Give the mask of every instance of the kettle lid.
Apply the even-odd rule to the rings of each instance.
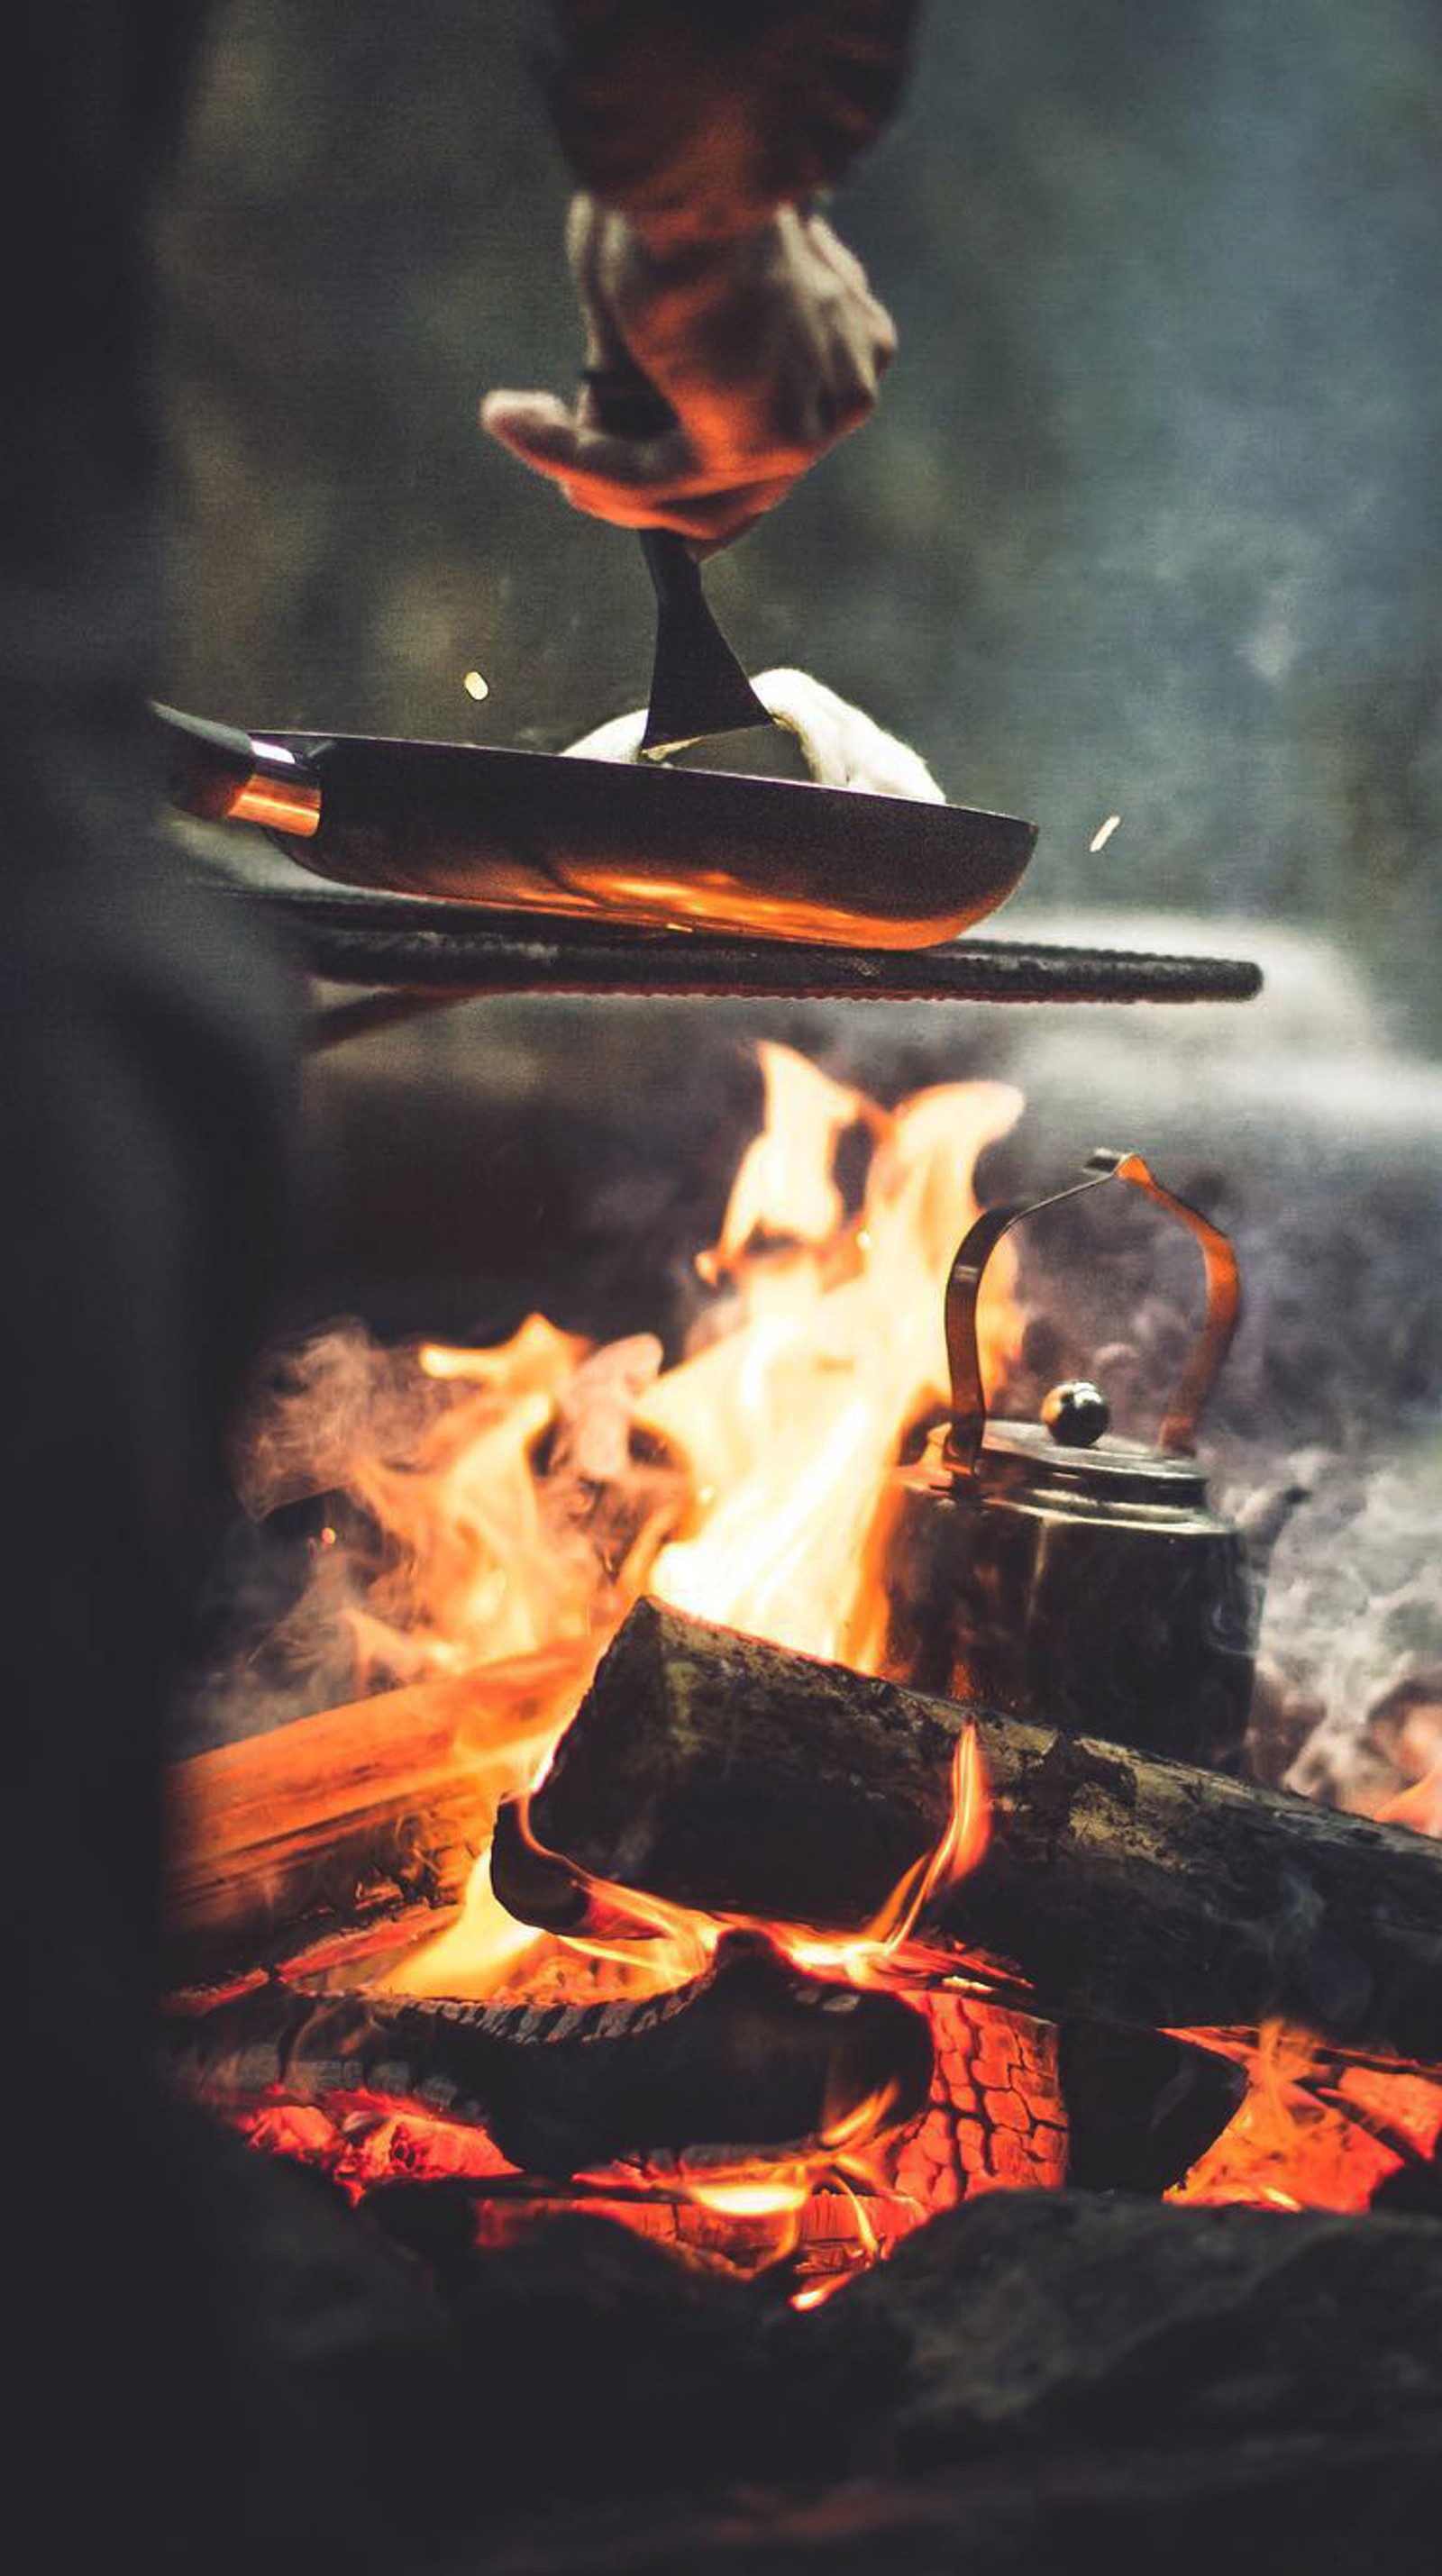
[[[1106,1433],[1086,1448],[1058,1445],[1044,1422],[993,1417],[987,1424],[974,1472],[982,1498],[1049,1506],[1054,1509],[1165,1519],[1169,1527],[1201,1521],[1214,1526],[1205,1476],[1194,1456],[1166,1451]]]

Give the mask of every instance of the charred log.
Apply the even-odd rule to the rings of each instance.
[[[1068,2131],[1067,2179],[1072,2188],[1158,2195],[1182,2179],[1233,2118],[1247,2092],[1247,2076],[1240,2065],[1167,2034],[1131,2029],[1080,2018],[1063,2022],[1057,2034],[1058,2065]]]
[[[918,2115],[927,2100],[933,2053],[925,2018],[898,1998],[809,1982],[787,1969],[768,1946],[740,1935],[722,1944],[711,1971],[687,1986],[648,2001],[537,2009],[352,1994],[317,1997],[281,1983],[268,1984],[168,2030],[172,2068],[185,2089],[219,2107],[238,2107],[274,2096],[328,2107],[360,2096],[433,2118],[481,2126],[504,2157],[533,2175],[560,2178],[629,2157],[716,2160],[727,2151],[770,2156],[816,2142],[831,2124],[876,2095],[888,2096],[887,2123],[898,2127]]]
[[[1002,1964],[1053,2014],[1085,2013],[1155,2029],[1241,2025],[1282,2014],[1347,2048],[1442,2064],[1442,1849],[1427,1840],[1237,1781],[921,1695],[642,1602],[612,1645],[532,1807],[532,1830],[553,1861],[528,1848],[514,1810],[502,1810],[492,1860],[497,1894],[523,1920],[575,1924],[595,1901],[576,1872],[648,1891],[709,1913],[767,1918],[838,1932],[858,1930],[945,1829],[957,1732],[974,1722],[992,1796],[991,1838],[978,1868],[935,1900],[924,1929],[937,1941]]]

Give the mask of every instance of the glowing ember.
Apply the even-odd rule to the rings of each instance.
[[[1274,2020],[1249,2045],[1215,2033],[1193,2032],[1186,2036],[1241,2058],[1249,2070],[1249,2089],[1230,2125],[1167,2198],[1183,2203],[1239,2203],[1264,2207],[1358,2211],[1368,2208],[1379,2186],[1407,2163],[1426,2164],[1442,2134],[1442,2084],[1402,2070],[1331,2065],[1326,2049],[1306,2032]]]
[[[805,2180],[791,2181],[774,2172],[768,2178],[753,2182],[714,2184],[695,2182],[689,2186],[690,2197],[701,2207],[737,2217],[785,2215],[800,2209],[809,2194]]]

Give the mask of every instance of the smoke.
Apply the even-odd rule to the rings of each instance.
[[[234,1484],[244,1512],[213,1575],[207,1643],[186,1695],[184,1731],[190,1751],[433,1673],[468,1669],[599,1633],[677,1521],[688,1490],[682,1469],[634,1428],[633,1413],[661,1367],[661,1342],[645,1333],[594,1350],[533,1315],[507,1343],[487,1352],[380,1343],[359,1320],[345,1319],[269,1355],[236,1431]]]
[[[1268,1595],[1258,1733],[1265,1742],[1272,1703],[1279,1700],[1281,1720],[1270,1747],[1273,1768],[1306,1717],[1312,1720],[1281,1776],[1286,1786],[1376,1815],[1423,1778],[1442,1751],[1442,1736],[1416,1723],[1417,1715],[1442,1700],[1442,1550],[1439,1546],[1439,1497],[1442,1493],[1442,1425],[1420,1432],[1413,1446],[1382,1461],[1334,1456],[1305,1463],[1312,1491],[1304,1518],[1276,1553]]]
[[[1436,1179],[1424,1178],[1433,1224],[1381,1226],[1366,1199],[1294,1181],[1294,1203],[1271,1220],[1244,1219],[1236,1228],[1244,1285],[1244,1322],[1205,1419],[1201,1441],[1214,1507],[1241,1523],[1266,1584],[1248,1758],[1254,1777],[1375,1815],[1423,1778],[1442,1751],[1442,1361],[1435,1297]],[[1021,1292],[1031,1312],[1005,1408],[1034,1413],[1047,1386],[1068,1375],[1092,1376],[1104,1386],[1123,1434],[1151,1439],[1195,1337],[1200,1281],[1187,1275],[1186,1246],[1158,1242],[1152,1218],[1107,1206],[1108,1192],[1022,1265]],[[1408,1819],[1442,1830],[1419,1800]],[[1416,1711],[1439,1706],[1436,1738]],[[1100,1240],[1109,1217],[1118,1239]]]

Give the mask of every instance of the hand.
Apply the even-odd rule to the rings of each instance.
[[[568,246],[588,332],[588,368],[597,375],[639,373],[670,407],[675,421],[652,436],[625,436],[604,427],[596,390],[588,384],[572,406],[544,392],[495,392],[482,405],[483,425],[527,463],[556,481],[574,506],[618,525],[677,529],[703,554],[734,539],[787,494],[809,466],[870,415],[897,341],[890,318],[871,292],[861,265],[820,217],[787,207],[754,229],[723,239],[653,246],[628,218],[583,195],[573,201]]]

